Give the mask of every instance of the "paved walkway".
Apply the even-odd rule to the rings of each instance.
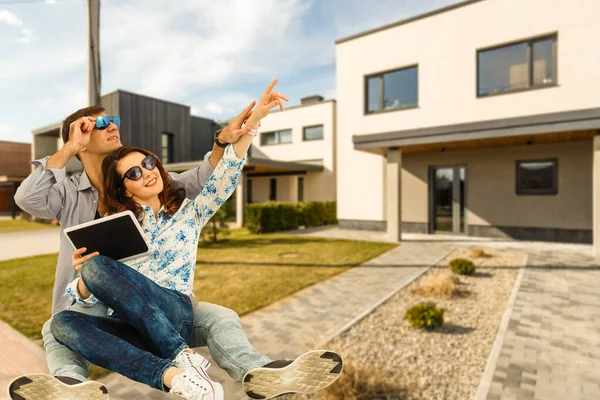
[[[562,399],[600,400],[600,265],[588,254],[577,254],[544,250],[530,254],[527,268],[523,271],[521,280],[504,337],[500,340],[499,355],[486,369],[490,376],[489,390],[480,390],[478,399],[496,400],[523,399],[557,400]]]
[[[335,336],[360,317],[369,313],[373,307],[394,293],[401,287],[450,252],[452,248],[446,243],[407,243],[370,261],[365,264],[325,281],[312,286],[271,305],[243,317],[242,324],[249,340],[259,350],[273,359],[293,358],[307,349],[313,348]],[[113,374],[104,380],[111,394],[111,400],[139,398],[168,399],[166,395],[129,380],[117,374]],[[223,383],[227,400],[247,399],[239,384],[234,382],[226,373],[213,363],[209,373],[212,378]],[[206,358],[210,357],[205,348],[201,352]]]
[[[0,233],[0,261],[45,254],[57,253],[59,249],[60,234],[60,230],[56,228],[51,228],[40,230],[5,233]]]
[[[0,399],[4,400],[8,398],[5,393],[8,383],[16,377],[26,373],[39,372],[48,373],[45,357],[45,353],[43,349],[35,343],[31,341],[4,322],[0,320]]]

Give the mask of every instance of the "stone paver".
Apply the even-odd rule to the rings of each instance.
[[[367,313],[377,304],[450,252],[452,248],[446,243],[433,243],[407,243],[372,260],[361,266],[305,289],[291,296],[243,317],[242,324],[249,339],[257,349],[273,359],[286,358],[293,358],[308,349],[314,348],[336,335],[358,317]],[[164,394],[113,373],[103,381],[108,385],[112,400],[140,398],[165,399],[171,398]],[[234,382],[226,373],[213,363],[209,373],[212,378],[223,383],[227,400],[247,399],[239,384]],[[210,358],[206,349],[199,349],[205,357]]]
[[[48,372],[45,359],[45,354],[43,349],[4,322],[0,320],[0,400],[9,399],[5,393],[5,389],[10,381],[16,377],[26,373],[40,372],[44,373]]]
[[[60,230],[56,228],[51,228],[42,230],[4,233],[0,233],[0,261],[45,254],[57,253],[59,248],[60,236]]]
[[[590,255],[560,251],[542,251],[530,253],[528,265],[524,271],[496,364],[487,367],[493,368],[493,378],[488,392],[479,394],[489,400],[530,399],[556,400],[563,399],[575,400],[600,399],[600,266]]]

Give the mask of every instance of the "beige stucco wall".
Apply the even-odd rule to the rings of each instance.
[[[259,137],[253,143],[252,156],[287,161],[309,162],[321,159],[324,167],[323,172],[308,172],[304,177],[304,201],[335,201],[336,197],[335,160],[334,152],[335,136],[335,101],[326,101],[318,103],[289,109],[282,112],[274,112],[262,121],[260,132],[268,132],[278,130],[292,129],[292,143],[284,144],[261,146]],[[274,176],[277,180],[278,194],[278,201],[297,201],[297,182],[298,176]],[[269,193],[269,178],[255,178],[259,184],[253,188],[253,201],[258,202],[267,201]],[[323,124],[324,138],[321,140],[303,141],[303,127]]]
[[[467,207],[466,218],[469,225],[530,227],[576,229],[592,229],[592,170],[593,152],[591,141],[567,143],[508,147],[450,152],[405,154],[403,158],[402,185],[402,221],[428,223],[428,166],[466,165],[467,179]],[[516,160],[558,158],[558,195],[516,195],[515,190]]]
[[[385,220],[383,160],[380,156],[353,150],[352,136],[402,130],[596,107],[600,107],[600,52],[591,50],[590,39],[597,36],[597,22],[600,17],[600,1],[544,0],[487,0],[336,45],[338,114],[337,149],[338,219]],[[476,98],[476,53],[478,49],[557,32],[558,60],[557,87],[482,98]],[[372,115],[364,115],[364,76],[372,73],[418,64],[419,72],[419,108]],[[364,199],[368,199],[369,207],[360,207]]]

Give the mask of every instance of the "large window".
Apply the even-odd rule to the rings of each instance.
[[[394,71],[373,75],[366,77],[366,97],[365,101],[366,113],[374,113],[384,111],[414,107],[418,105],[418,67],[414,66]]]
[[[520,195],[531,195],[554,194],[558,193],[558,159],[548,159],[546,160],[537,160],[517,161],[516,166],[516,193]]]
[[[552,36],[508,45],[491,49],[478,51],[477,56],[478,80],[478,87],[477,92],[478,96],[484,96],[547,86],[556,84],[556,36]]]
[[[161,155],[161,160],[163,164],[169,163],[174,161],[173,134],[164,133],[162,134]]]
[[[303,140],[305,141],[312,140],[316,140],[323,139],[323,125],[318,125],[320,126],[314,126],[304,127],[303,130]]]
[[[270,187],[269,200],[272,201],[276,201],[277,197],[277,182],[276,178],[272,178],[271,180],[270,178]]]
[[[279,144],[292,143],[292,129],[276,131],[269,132],[265,132],[261,134],[261,145],[272,145]]]

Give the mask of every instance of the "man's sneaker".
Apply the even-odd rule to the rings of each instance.
[[[243,379],[243,386],[247,396],[253,399],[271,399],[285,394],[300,393],[315,393],[327,387],[337,380],[343,370],[343,360],[337,353],[325,350],[314,350],[303,354],[294,360],[280,360],[274,361],[260,368],[256,368],[247,372]]]
[[[176,367],[184,370],[191,367],[199,367],[206,371],[210,368],[211,364],[209,361],[199,354],[194,352],[188,352],[184,350],[177,356],[173,362]]]
[[[71,378],[55,377],[50,375],[39,373],[33,373],[18,377],[8,384],[7,390],[9,399],[14,400],[53,400],[57,399],[66,400],[78,400],[82,399],[105,400],[109,400],[108,390],[101,382],[92,381],[80,382]]]
[[[175,376],[172,380],[172,386],[170,393],[175,397],[179,399],[192,400],[224,400],[224,392],[220,383],[211,380],[202,368],[194,367],[190,367],[180,374]]]

